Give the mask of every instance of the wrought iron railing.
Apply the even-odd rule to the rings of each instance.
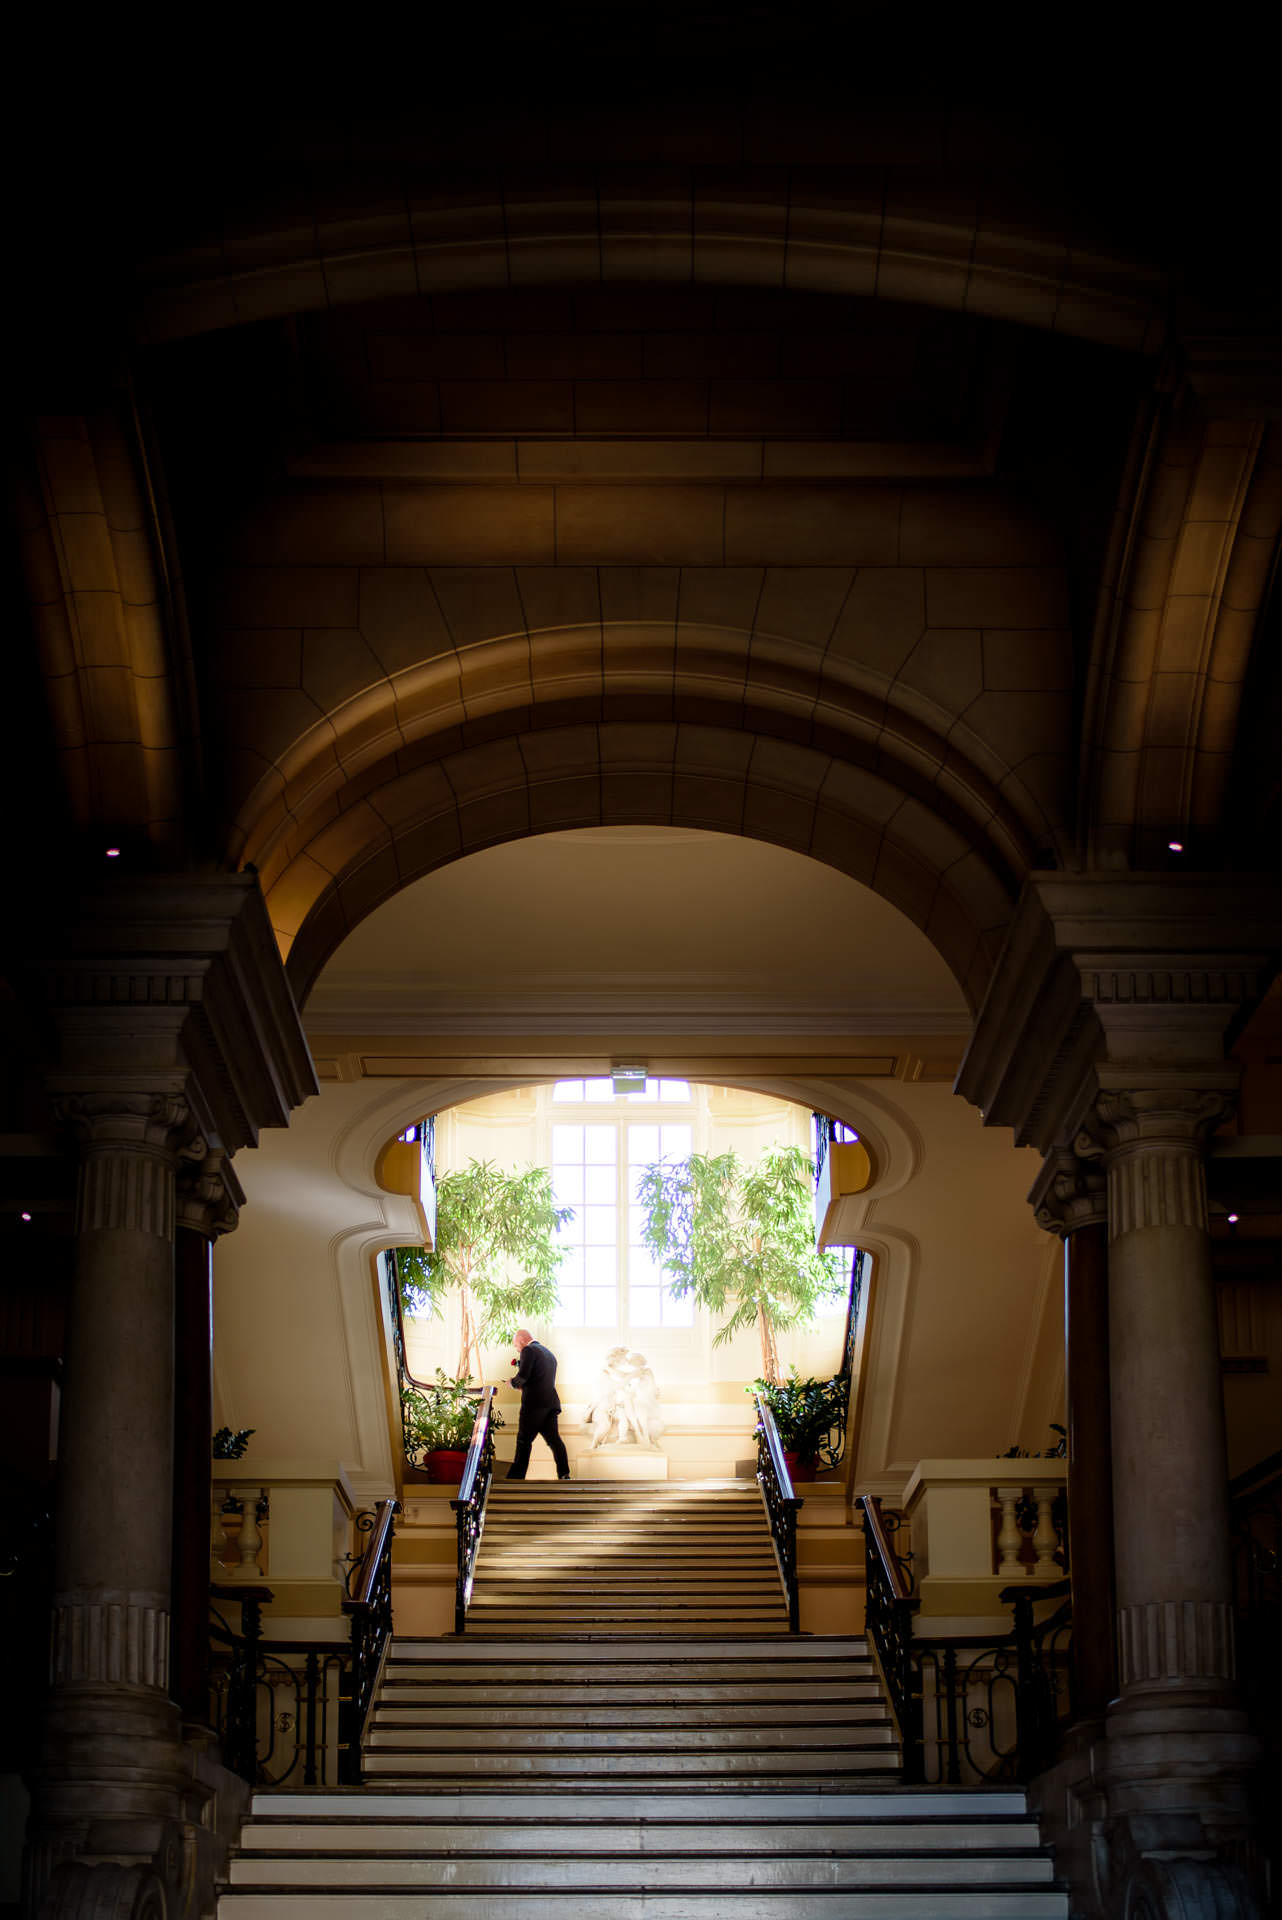
[[[452,1503],[457,1525],[457,1569],[455,1611],[455,1633],[465,1633],[467,1608],[471,1600],[476,1559],[484,1529],[486,1504],[494,1467],[494,1430],[491,1414],[496,1388],[488,1385],[482,1392],[457,1497]]]
[[[237,1630],[218,1607],[211,1607],[211,1722],[219,1736],[225,1764],[253,1785],[358,1785],[361,1777],[361,1740],[391,1628],[391,1545],[398,1502],[388,1499],[357,1518],[356,1527],[369,1536],[364,1552],[354,1558],[349,1574],[350,1596],[342,1603],[349,1620],[348,1641],[263,1641],[262,1607],[274,1598],[270,1587],[227,1583],[210,1588],[213,1601],[240,1604],[240,1622]]]
[[[788,1606],[790,1632],[799,1632],[799,1596],[797,1562],[797,1514],[804,1501],[795,1494],[774,1418],[769,1406],[761,1395],[754,1393],[753,1397],[757,1418],[756,1434],[758,1453],[757,1481],[760,1486],[772,1537],[776,1559]]]
[[[1036,1586],[1011,1585],[999,1591],[999,1603],[1012,1609],[1012,1630],[1004,1636],[919,1636],[914,1629],[919,1600],[912,1590],[911,1556],[898,1554],[893,1539],[900,1517],[884,1511],[875,1496],[860,1496],[865,1533],[867,1572],[867,1630],[884,1677],[900,1735],[904,1781],[908,1784],[1009,1784],[1029,1781],[1053,1762],[1061,1722],[1072,1713],[1071,1622],[1070,1583],[1066,1580]],[[1038,1618],[1038,1607],[1060,1601],[1049,1615]]]

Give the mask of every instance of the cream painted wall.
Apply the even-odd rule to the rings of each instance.
[[[860,1484],[892,1492],[919,1458],[994,1456],[1017,1442],[1037,1452],[1053,1441],[1048,1422],[1063,1419],[1062,1254],[1060,1242],[1037,1227],[1025,1197],[1040,1164],[1034,1151],[1014,1149],[1006,1132],[984,1128],[977,1113],[942,1085],[897,1086],[886,1100],[918,1143],[917,1163],[903,1184],[884,1182],[873,1190],[864,1216],[863,1243],[874,1255],[875,1271],[856,1477]]]

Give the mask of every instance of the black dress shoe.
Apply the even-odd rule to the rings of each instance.
[[[560,1474],[557,1477],[559,1481],[569,1481],[572,1476],[568,1473]]]

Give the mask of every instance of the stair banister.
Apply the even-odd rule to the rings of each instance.
[[[761,1394],[753,1393],[757,1418],[758,1466],[757,1476],[770,1526],[776,1559],[788,1604],[790,1633],[799,1633],[799,1590],[797,1566],[797,1514],[804,1502],[795,1493],[772,1410]]]
[[[465,1633],[467,1607],[471,1599],[476,1558],[484,1528],[486,1499],[493,1475],[494,1446],[491,1410],[497,1388],[488,1385],[482,1392],[461,1479],[458,1498],[451,1503],[456,1516],[457,1532],[457,1567],[455,1617],[455,1633]]]
[[[887,1685],[902,1741],[904,1784],[919,1783],[924,1777],[921,1682],[913,1651],[913,1617],[921,1602],[913,1595],[901,1561],[891,1545],[877,1496],[859,1495],[866,1542],[866,1626]]]
[[[395,1516],[401,1509],[397,1499],[378,1500],[372,1517],[359,1516],[357,1526],[368,1520],[369,1544],[363,1557],[354,1569],[353,1594],[342,1602],[343,1612],[349,1616],[352,1663],[347,1692],[340,1699],[339,1730],[339,1768],[341,1784],[359,1783],[361,1740],[368,1711],[374,1696],[383,1655],[392,1630],[391,1589],[391,1548]]]

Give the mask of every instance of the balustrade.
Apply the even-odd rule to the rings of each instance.
[[[379,1501],[374,1512],[356,1516],[356,1527],[367,1541],[363,1553],[352,1556],[349,1597],[342,1604],[349,1623],[347,1642],[265,1638],[262,1611],[275,1597],[272,1587],[236,1582],[212,1586],[210,1719],[221,1739],[226,1764],[252,1784],[309,1786],[359,1783],[361,1739],[386,1644],[391,1632],[391,1546],[398,1501]],[[234,1625],[228,1614],[238,1606],[240,1619]]]
[[[799,1597],[797,1543],[797,1515],[804,1502],[795,1494],[772,1411],[761,1395],[753,1394],[757,1417],[758,1479],[770,1527],[776,1559],[789,1608],[789,1630],[794,1633],[799,1631]]]
[[[1004,1586],[996,1597],[1002,1607],[1011,1609],[1011,1624],[1005,1633],[932,1633],[914,1586],[911,1554],[899,1554],[894,1540],[904,1516],[883,1511],[875,1496],[861,1496],[867,1563],[867,1631],[884,1676],[901,1739],[905,1783],[921,1784],[1005,1784],[1030,1780],[1053,1760],[1059,1724],[1072,1710],[1070,1586],[1067,1580]]]
[[[458,1498],[451,1502],[457,1525],[457,1575],[455,1609],[455,1633],[465,1633],[467,1608],[471,1600],[476,1559],[484,1529],[486,1503],[494,1469],[494,1432],[491,1415],[496,1388],[489,1386],[482,1391],[461,1479]]]

